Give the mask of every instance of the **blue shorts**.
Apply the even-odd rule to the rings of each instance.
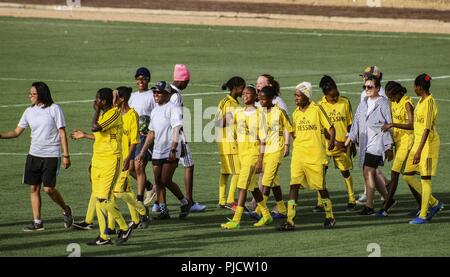
[[[135,151],[133,156],[132,154],[132,160],[134,160],[136,156],[138,156],[140,153],[145,143],[146,137],[146,135],[140,135],[140,141],[141,143],[137,145],[136,146]],[[153,143],[149,148],[144,157],[145,162],[148,162],[152,160],[152,157]]]

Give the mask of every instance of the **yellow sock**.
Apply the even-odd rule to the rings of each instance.
[[[146,210],[144,205],[139,201],[137,201],[136,196],[133,192],[124,192],[120,193],[114,193],[115,196],[122,199],[124,201],[130,206],[134,207],[135,211],[142,215],[146,215]],[[131,213],[131,208],[130,211]]]
[[[285,204],[283,200],[279,201],[277,201],[276,204],[277,208],[279,213],[282,214],[286,215],[287,211]]]
[[[240,223],[243,212],[244,211],[244,207],[240,206],[237,206],[235,213],[232,220],[237,223]]]
[[[263,217],[267,217],[270,216],[270,213],[268,209],[266,204],[268,199],[268,196],[263,196],[263,200],[261,202],[257,203],[257,207],[259,207],[259,209]]]
[[[106,234],[105,233],[107,225],[108,219],[108,214],[105,201],[101,202],[97,200],[96,203],[96,208],[97,218],[99,226],[100,237],[103,239],[109,239],[109,236]]]
[[[96,212],[96,198],[92,192],[91,194],[87,210],[85,220],[86,223],[91,224],[95,221],[94,220]]]
[[[289,200],[288,203],[287,218],[287,222],[291,224],[292,225],[294,225],[294,220],[296,213],[296,205],[295,200]]]
[[[107,201],[106,202],[106,209],[108,213],[108,215],[111,215],[117,223],[119,226],[120,230],[124,230],[124,231],[128,230],[128,226],[125,221],[125,220],[117,207],[113,201],[109,200]]]
[[[417,192],[422,196],[422,184],[420,180],[414,176],[410,175],[404,175],[403,178],[408,185],[409,185]],[[429,199],[428,204],[433,207],[437,205],[439,201],[431,194]],[[431,180],[428,180],[430,183],[431,184]],[[422,200],[423,202],[423,197]]]
[[[262,215],[263,214],[262,211],[262,207],[259,205],[258,204],[255,210],[255,211],[258,215]],[[268,200],[269,196],[263,195],[263,200],[259,203],[263,203],[266,208],[267,206],[266,207]]]
[[[330,199],[328,198],[323,198],[322,200],[323,202],[326,218],[334,218],[334,216],[332,210],[332,204]]]
[[[113,215],[108,211],[108,218],[107,227],[111,230],[115,230],[115,220]],[[116,197],[112,197],[109,201],[109,205],[110,205],[116,209],[118,209],[117,204],[115,198]]]
[[[231,204],[232,203],[236,202],[235,199],[235,194],[239,177],[239,175],[235,175],[237,174],[233,175],[232,176],[230,183],[229,191],[227,201],[227,203]]]
[[[225,205],[226,197],[226,186],[228,177],[229,176],[225,174],[221,174],[219,180],[219,205]]]
[[[420,217],[424,219],[425,219],[428,211],[428,206],[430,199],[432,195],[432,189],[431,180],[426,180],[422,179],[421,181],[422,187],[422,199],[421,210],[419,216]]]
[[[354,204],[356,200],[355,201],[355,197],[353,189],[353,185],[352,176],[347,177],[349,178],[344,178],[345,185],[348,195],[348,203],[350,203]]]
[[[317,206],[323,207],[324,204],[319,192],[317,194]]]

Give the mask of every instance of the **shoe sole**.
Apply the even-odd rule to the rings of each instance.
[[[143,205],[146,207],[152,206],[151,205],[151,204],[155,198],[156,197],[156,193],[154,193],[151,197],[147,198],[144,199]]]
[[[38,229],[31,230],[23,229],[21,229],[25,232],[29,232],[42,231],[46,229],[44,228],[40,228]]]
[[[73,223],[71,227],[75,228],[73,229],[82,230],[91,230],[93,229],[92,225],[91,227],[87,227],[77,226],[74,224]]]

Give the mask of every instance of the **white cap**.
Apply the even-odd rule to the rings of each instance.
[[[304,94],[309,98],[313,97],[312,96],[312,87],[311,83],[307,82],[302,82],[296,86],[296,90],[298,90],[302,92]]]

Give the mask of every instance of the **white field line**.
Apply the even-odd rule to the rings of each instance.
[[[16,153],[0,152],[0,156],[25,156],[29,154],[27,153]],[[194,152],[191,154],[196,155],[218,155],[218,152]],[[70,153],[71,156],[92,156],[92,153],[84,152],[81,152],[77,153]]]

